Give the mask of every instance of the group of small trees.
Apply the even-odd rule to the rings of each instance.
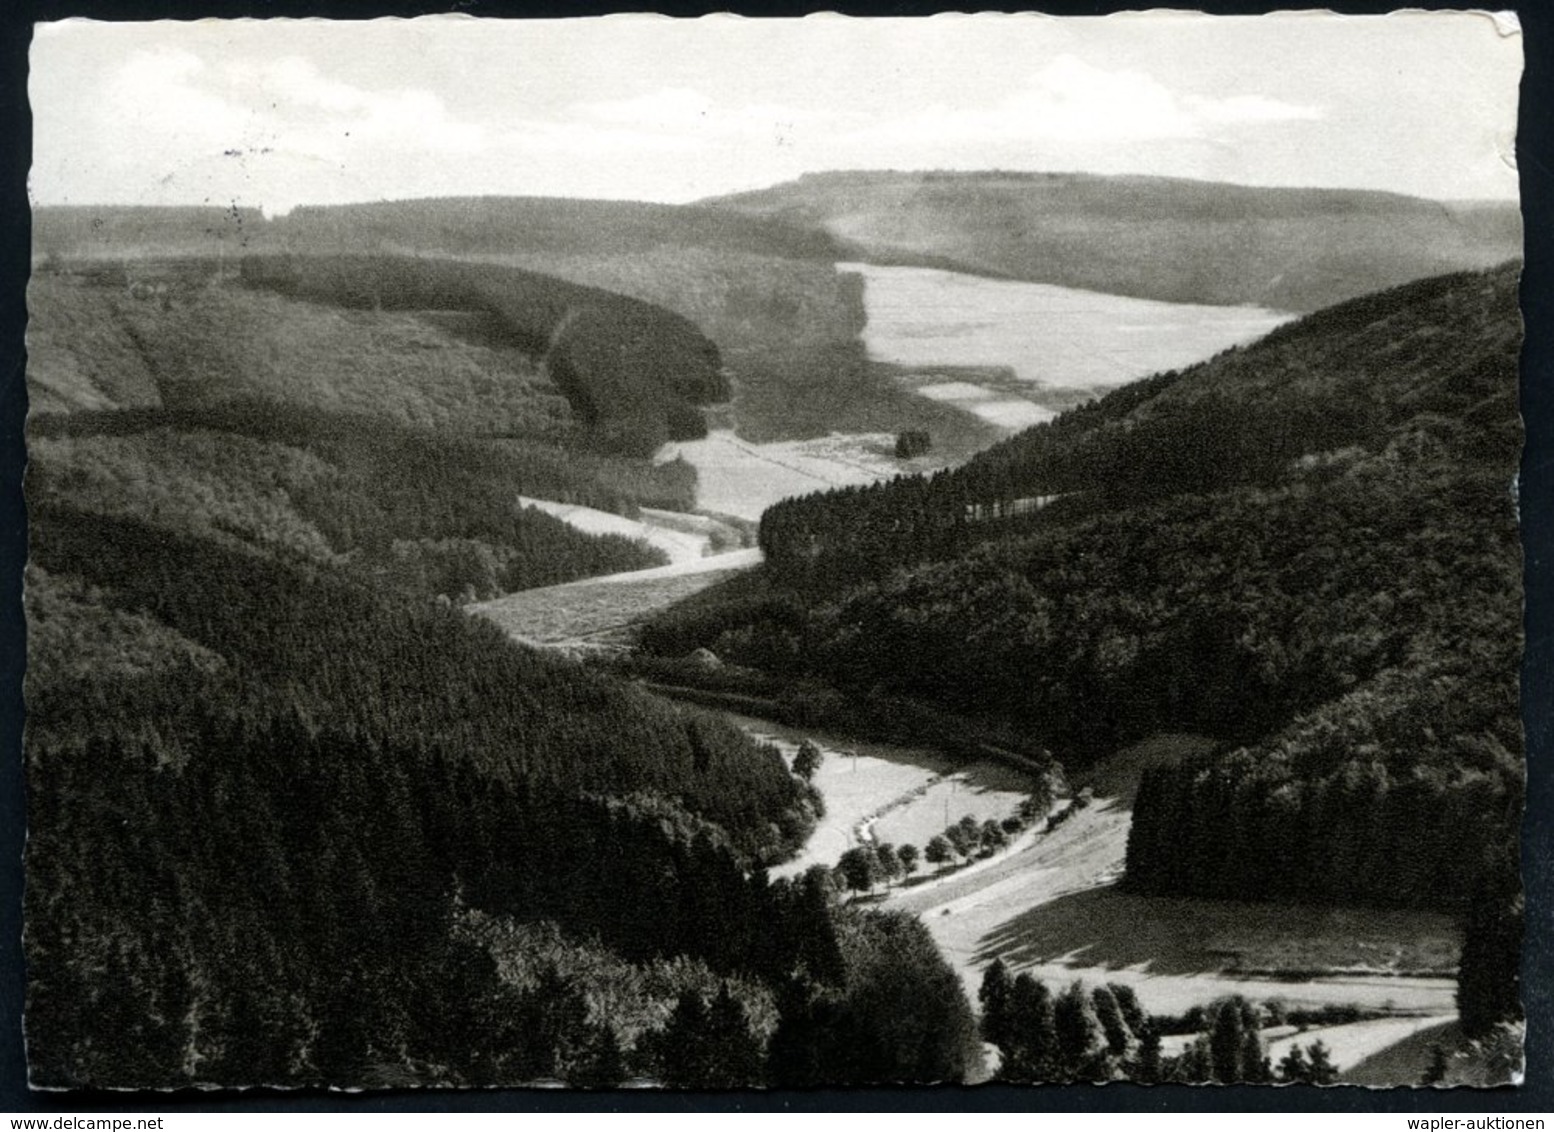
[[[1144,1062],[1159,1066],[1159,1041],[1131,988],[1117,984],[1088,990],[1077,980],[1057,996],[1027,972],[1012,978],[1001,959],[988,968],[979,991],[983,1038],[997,1047],[1002,1055],[998,1078],[1015,1083],[1097,1081],[1126,1078],[1159,1079],[1157,1074],[1143,1071]]]
[[[1176,1056],[1165,1056],[1162,1049],[1163,1020],[1145,1014],[1131,986],[1110,984],[1088,988],[1078,980],[1056,995],[1026,971],[1013,977],[1000,959],[986,970],[979,992],[982,1037],[1001,1051],[998,1079],[1014,1083],[1132,1080],[1141,1083],[1334,1083],[1338,1073],[1323,1042],[1293,1046],[1274,1068],[1261,1033],[1266,1018],[1258,1008],[1240,995],[1223,999],[1198,1012],[1203,1030]]]
[[[912,844],[895,845],[887,842],[871,842],[849,848],[839,860],[836,871],[840,884],[847,889],[860,893],[872,891],[879,883],[887,884],[911,876],[918,868],[920,859],[937,868],[994,854],[1008,845],[1011,839],[1029,825],[1035,814],[1035,806],[1022,804],[1019,814],[1002,820],[988,819],[980,824],[968,814],[931,839],[923,850]]]
[[[731,993],[726,982],[710,1004],[694,989],[681,992],[666,1027],[655,1037],[663,1084],[676,1088],[723,1089],[747,1087],[764,1079],[765,1044],[753,1034],[745,1005]]]
[[[921,852],[916,845],[872,842],[850,848],[841,856],[835,871],[839,887],[861,893],[869,892],[882,883],[887,884],[910,876],[918,870],[920,860],[937,869],[990,856],[1007,847],[1012,839],[1034,824],[1042,816],[1043,808],[1034,797],[1022,802],[1015,814],[1001,820],[987,819],[979,824],[972,815],[966,815],[929,840]],[[808,781],[811,775],[802,775],[801,767],[817,767],[821,753],[809,740],[801,744],[793,769]],[[814,753],[806,757],[806,747]]]
[[[979,856],[990,856],[1006,847],[1012,839],[1034,822],[1037,813],[1034,806],[1023,803],[1017,814],[1000,820],[988,819],[979,824],[969,815],[963,817],[930,840],[925,848],[924,859],[937,867],[943,867],[959,860],[968,861]]]
[[[915,845],[907,844],[896,846],[886,842],[875,842],[852,847],[843,854],[836,867],[844,887],[857,892],[869,892],[880,882],[887,884],[913,874],[918,867],[919,851]]]

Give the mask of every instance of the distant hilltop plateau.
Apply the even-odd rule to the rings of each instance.
[[[1064,173],[859,171],[818,173],[770,188],[706,200],[700,203],[822,228],[856,259],[881,264],[919,264],[1165,301],[1260,306],[1304,312],[1425,276],[1498,264],[1521,254],[1521,216],[1515,203],[1434,201],[1375,191],[1258,187],[1171,178]]]

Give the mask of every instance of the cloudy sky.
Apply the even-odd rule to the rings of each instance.
[[[1214,18],[1178,14],[1065,20],[1031,15],[885,20],[612,17],[561,21],[212,21],[114,24],[76,20],[38,26],[29,85],[36,129],[30,190],[36,203],[232,203],[280,212],[296,204],[460,194],[558,195],[681,202],[838,168],[1079,170],[1173,175],[1259,184],[1376,188],[1439,198],[1514,198],[1512,146],[1522,43],[1513,20],[1440,12],[1386,17],[1289,16]]]

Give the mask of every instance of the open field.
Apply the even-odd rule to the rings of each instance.
[[[1099,392],[1154,373],[1184,367],[1233,346],[1248,343],[1289,320],[1289,315],[1255,306],[1213,306],[1152,301],[1057,286],[984,277],[929,268],[843,264],[842,268],[863,274],[869,322],[862,333],[871,359],[901,367],[959,366],[1006,369],[1013,381],[936,381],[918,388],[918,394],[953,405],[1012,431],[1050,418],[1080,395]]]
[[[1447,1051],[1460,1050],[1465,1041],[1456,1017],[1446,1019],[1433,1019],[1433,1024],[1422,1025],[1400,1039],[1344,1065],[1340,1079],[1347,1083],[1375,1087],[1384,1087],[1402,1082],[1420,1082],[1433,1060],[1433,1049],[1437,1044]],[[1479,1080],[1475,1084],[1490,1084],[1488,1080]]]
[[[631,519],[621,515],[588,507],[520,496],[518,502],[521,507],[533,507],[562,520],[577,529],[590,534],[613,534],[642,541],[664,553],[671,564],[697,561],[712,553],[714,534],[719,525],[702,517],[642,508],[641,519]]]
[[[870,828],[875,839],[894,844],[915,844],[921,848],[934,836],[942,833],[946,826],[968,815],[980,824],[987,820],[1001,820],[1014,814],[1029,792],[1028,777],[1013,769],[993,762],[979,762],[959,769],[930,784],[922,794],[882,815]]]
[[[930,752],[891,748],[891,757],[880,757],[880,746],[812,737],[823,752],[823,760],[814,780],[825,800],[827,810],[798,856],[771,870],[774,878],[799,875],[814,865],[834,866],[848,848],[859,843],[859,828],[881,809],[907,797],[935,781],[945,768]],[[799,744],[794,734],[776,734],[766,721],[752,722],[749,733],[778,747],[790,765]]]
[[[589,579],[584,582],[525,590],[490,601],[468,606],[469,611],[491,620],[510,635],[527,644],[556,647],[627,642],[632,626],[665,606],[689,596],[761,561],[759,550],[746,550],[687,560],[661,567]]]
[[[835,487],[873,483],[901,473],[935,468],[941,463],[931,456],[913,460],[897,460],[894,455],[895,436],[890,433],[839,435],[809,440],[757,444],[739,438],[732,430],[714,430],[704,439],[671,443],[659,451],[657,458],[660,462],[680,457],[695,467],[698,475],[697,505],[705,510],[757,521],[765,509],[779,500]]]
[[[1057,987],[1077,979],[1090,983],[1112,982],[1132,985],[1147,1011],[1176,1014],[1229,993],[1311,1006],[1352,1003],[1411,1016],[1333,1036],[1344,1043],[1343,1066],[1454,1012],[1454,970],[1461,937],[1451,917],[1424,912],[1310,908],[1133,895],[1116,888],[1125,855],[1131,793],[1144,766],[1203,746],[1190,736],[1160,736],[1101,762],[1087,780],[1096,800],[1050,833],[1024,837],[1012,852],[978,866],[893,892],[886,903],[920,915],[973,995],[986,965],[996,957]]]
[[[1455,1013],[1407,1017],[1381,1018],[1334,1026],[1314,1027],[1270,1040],[1267,1044],[1269,1054],[1276,1065],[1295,1043],[1305,1047],[1319,1040],[1327,1046],[1334,1064],[1345,1070],[1357,1067],[1368,1058],[1403,1043],[1418,1034],[1438,1033],[1441,1027],[1455,1024]],[[1395,1084],[1416,1082],[1424,1071],[1422,1066],[1419,1073],[1392,1076],[1389,1083]]]

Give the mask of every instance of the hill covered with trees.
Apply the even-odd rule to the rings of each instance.
[[[1520,253],[1520,212],[1514,205],[1448,204],[1377,192],[1252,187],[1167,178],[1069,173],[856,171],[809,174],[791,183],[702,202],[748,214],[821,227],[851,256],[874,263],[935,266],[1151,299],[1308,311],[1408,281],[1455,270],[1485,268]]]
[[[733,422],[745,438],[760,441],[818,436],[849,424],[848,412],[866,424],[871,404],[891,392],[889,384],[872,377],[859,336],[864,320],[861,280],[834,270],[839,253],[832,238],[821,229],[718,209],[611,201],[492,197],[435,199],[301,207],[280,218],[218,209],[42,208],[35,210],[35,249],[40,263],[112,257],[200,256],[212,263],[233,263],[243,255],[415,256],[510,267],[642,302],[687,319],[716,345],[734,402]]]
[[[725,660],[861,696],[903,695],[966,714],[1000,717],[1044,742],[1071,769],[1156,730],[1194,731],[1219,740],[1220,753],[1146,775],[1136,803],[1126,882],[1141,890],[1258,899],[1404,904],[1461,909],[1520,813],[1523,771],[1517,676],[1520,651],[1520,558],[1512,484],[1520,442],[1515,383],[1520,331],[1514,266],[1425,280],[1327,309],[1191,369],[1146,380],[1021,434],[955,470],[783,502],[763,518],[764,573],[670,609],[642,635],[646,648],[668,656],[705,646]]]
[[[763,866],[791,854],[814,822],[815,795],[773,751],[721,722],[521,647],[452,606],[458,600],[656,562],[639,543],[587,536],[515,501],[519,493],[615,508],[688,505],[690,470],[600,451],[541,360],[513,344],[492,308],[440,310],[449,295],[389,292],[377,301],[328,302],[330,287],[249,288],[207,263],[186,274],[124,265],[40,273],[32,288],[28,710],[27,1025],[32,1081],[41,1086],[514,1084],[544,1078],[607,1086],[631,1076],[698,1085],[764,1083],[780,993],[794,979],[843,1008],[836,1018],[894,1053],[869,1065],[886,1079],[964,1075],[973,1063],[968,1006],[958,995],[936,1003],[933,1029],[951,1043],[936,1061],[893,1036],[895,985],[875,991],[876,953],[897,938],[865,915],[838,907],[823,884],[768,883]],[[716,1017],[717,1048],[687,1064],[674,1021],[679,1008]],[[948,972],[930,946],[906,966],[921,979]]]

